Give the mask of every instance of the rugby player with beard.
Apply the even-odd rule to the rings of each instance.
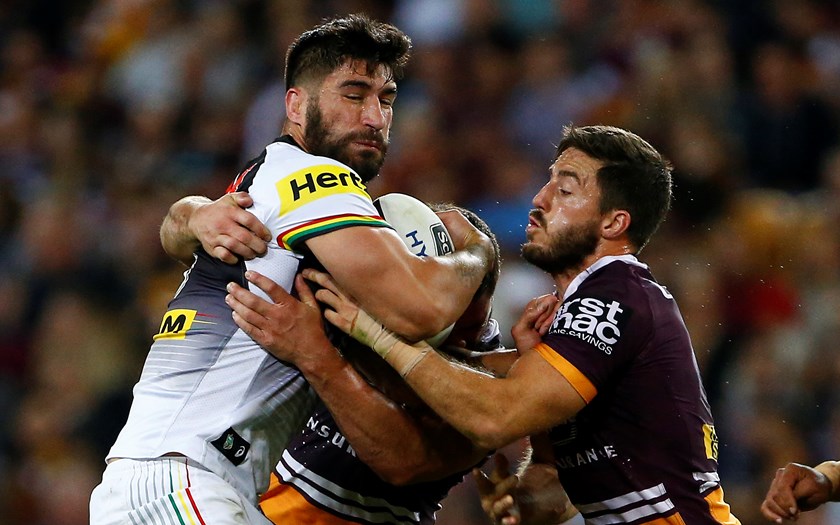
[[[441,216],[454,240],[456,252],[443,257],[416,258],[378,213],[364,185],[376,175],[386,155],[398,80],[408,59],[410,39],[395,27],[356,14],[329,20],[299,36],[287,51],[284,133],[234,179],[227,191],[235,196],[222,198],[214,206],[230,207],[247,192],[250,203],[243,223],[254,225],[268,241],[262,256],[247,261],[224,253],[240,232],[228,230],[216,236],[217,246],[194,243],[189,212],[211,205],[205,199],[189,199],[172,208],[162,240],[165,246],[188,246],[176,255],[191,265],[170,304],[133,391],[134,398],[127,422],[107,456],[102,482],[93,491],[90,507],[92,524],[141,523],[145,524],[204,523],[219,525],[269,523],[257,507],[259,496],[267,489],[271,472],[287,443],[305,422],[316,404],[316,394],[297,369],[269,355],[235,324],[226,301],[226,287],[231,281],[246,287],[249,272],[260,272],[290,290],[306,259],[330,272],[361,304],[383,320],[388,328],[418,341],[436,334],[459,319],[495,262],[492,242],[455,211]]]
[[[528,435],[533,453],[517,476],[509,476],[501,464],[489,479],[478,473],[483,506],[495,523],[554,524],[575,511],[566,504],[565,493],[587,523],[739,525],[724,498],[717,466],[718,440],[688,333],[673,296],[654,279],[648,267],[636,257],[664,219],[671,202],[671,166],[650,144],[628,131],[608,126],[566,127],[546,183],[534,198],[522,252],[524,259],[553,276],[559,304],[555,313],[543,299],[531,302],[511,331],[521,355],[504,378],[495,378],[454,364],[423,343],[410,344],[381,325],[377,318],[358,306],[328,274],[307,269],[302,275],[321,286],[314,297],[327,306],[326,319],[381,355],[437,414],[483,449],[497,449]],[[234,283],[229,289],[236,322],[248,333],[260,334],[269,315],[274,323],[295,323],[287,339],[272,341],[268,348],[278,358],[294,362],[307,377],[316,376],[325,359],[336,359],[322,330],[319,341],[312,340],[319,322],[310,301],[304,304],[256,275],[250,280],[271,293],[272,305]],[[306,354],[301,353],[294,337],[306,337]],[[550,315],[550,328],[543,334],[545,316]]]

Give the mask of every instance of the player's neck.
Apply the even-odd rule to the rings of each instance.
[[[580,264],[573,267],[552,275],[557,291],[558,295],[562,298],[571,282],[583,272],[592,266],[599,260],[605,257],[612,256],[620,256],[632,254],[632,249],[627,243],[621,242],[600,242],[593,253],[584,258]]]

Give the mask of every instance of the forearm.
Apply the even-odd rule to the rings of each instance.
[[[484,456],[484,451],[474,447],[470,441],[428,411],[407,408],[397,403],[369,384],[350,363],[339,356],[337,350],[333,350],[332,356],[304,366],[301,370],[327,407],[343,433],[361,460],[388,483],[399,485],[434,480],[471,468]],[[371,352],[370,359],[379,359]]]
[[[211,202],[209,198],[198,196],[190,196],[181,199],[172,205],[163,221],[160,231],[160,238],[162,246],[169,256],[187,265],[191,265],[193,260],[193,254],[201,245],[199,240],[189,228],[189,219],[198,207]]]
[[[405,375],[407,382],[430,407],[451,425],[481,448],[490,450],[500,448],[527,434],[516,425],[511,417],[514,411],[509,398],[499,384],[505,379],[497,379],[451,362],[432,351],[421,357],[420,361],[413,364],[409,361],[411,369],[406,370],[405,366],[397,363],[396,369]]]
[[[415,258],[408,260],[406,269],[395,266],[386,269],[378,268],[380,288],[376,294],[371,294],[366,282],[350,279],[345,286],[350,294],[358,298],[361,306],[382,322],[386,327],[413,342],[431,337],[456,321],[469,305],[486,272],[485,262],[469,248],[444,257],[430,258]],[[406,274],[412,277],[406,280]]]
[[[409,253],[402,241],[390,230],[383,228],[349,228],[307,240],[307,245],[342,290],[357,301],[367,311],[391,330],[413,341],[426,339],[436,334],[457,320],[470,303],[486,272],[487,261],[477,243],[456,252],[442,257],[417,257]],[[359,279],[360,275],[376,276],[376,286],[372,288],[369,279]],[[358,249],[349,252],[344,248],[350,244]]]
[[[827,477],[831,484],[832,489],[829,497],[829,501],[840,501],[840,462],[836,461],[826,461],[813,468]]]
[[[572,416],[585,406],[585,402],[568,381],[537,353],[525,354],[517,360],[506,377],[496,378],[447,360],[422,343],[410,345],[396,338],[390,339],[370,327],[370,317],[360,311],[350,332],[355,337],[363,332],[371,334],[368,344],[405,378],[415,392],[440,416],[479,446],[486,449],[497,449],[521,437],[546,430]]]

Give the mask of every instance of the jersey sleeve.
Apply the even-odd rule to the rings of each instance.
[[[265,224],[280,247],[300,253],[306,240],[323,234],[351,226],[390,227],[379,215],[359,176],[347,167],[324,158],[307,156],[316,161],[294,166],[284,166],[269,155],[249,191],[255,203],[250,210]]]
[[[627,286],[616,278],[606,277],[585,282],[578,291],[564,301],[542,343],[535,350],[568,380],[584,400],[588,403],[641,352],[649,333],[650,319],[649,311],[641,297],[628,290]]]

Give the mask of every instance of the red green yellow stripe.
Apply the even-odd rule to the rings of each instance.
[[[292,250],[302,242],[307,239],[327,232],[351,226],[390,227],[380,216],[367,216],[347,214],[324,217],[310,221],[280,233],[277,238],[278,245],[285,249]]]

